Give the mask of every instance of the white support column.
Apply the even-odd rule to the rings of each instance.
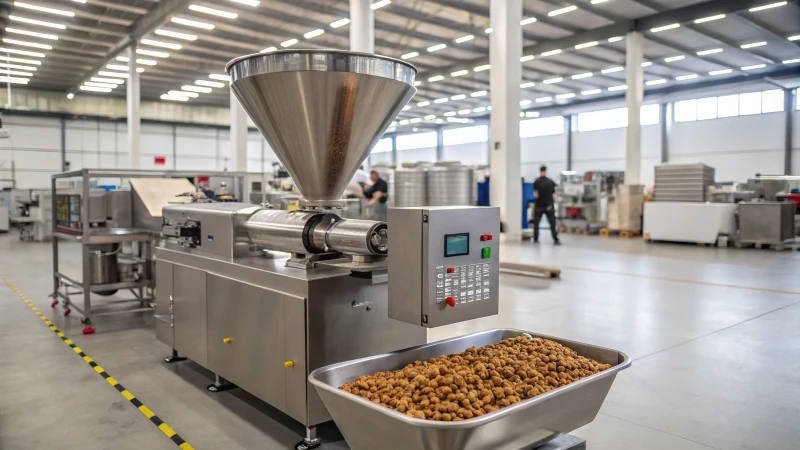
[[[245,110],[234,94],[230,89],[230,112],[231,116],[230,129],[230,150],[228,170],[235,171],[247,171],[247,146],[248,124],[248,116]]]
[[[492,109],[490,123],[490,160],[491,170],[490,187],[491,205],[501,207],[501,217],[507,237],[513,239],[521,239],[522,201],[522,192],[520,162],[520,118],[521,76],[522,34],[520,22],[522,18],[522,0],[491,0],[490,13],[490,25],[494,30],[490,37],[490,59],[491,69],[490,88]]]
[[[644,38],[640,32],[629,32],[626,41],[626,79],[627,83],[626,98],[626,103],[628,114],[628,125],[626,131],[625,184],[641,184],[641,125],[640,114],[644,93],[644,82],[642,65],[644,57]]]
[[[351,22],[349,26],[350,32],[350,50],[359,52],[374,53],[374,13],[370,6],[374,2],[371,0],[350,0],[350,18]]]
[[[140,139],[141,129],[140,106],[141,99],[139,74],[136,70],[137,66],[136,61],[136,44],[131,44],[128,48],[128,61],[127,100],[127,113],[128,145],[130,161],[130,168],[135,169],[139,169],[141,160],[140,155]]]

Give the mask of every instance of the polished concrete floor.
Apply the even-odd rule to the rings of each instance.
[[[800,440],[800,253],[749,249],[718,249],[627,240],[564,236],[564,246],[504,243],[500,258],[562,268],[561,280],[546,280],[510,275],[501,275],[501,302],[499,315],[430,331],[430,341],[495,327],[513,327],[627,351],[634,361],[632,367],[619,375],[596,421],[574,433],[586,439],[590,450],[798,449]],[[78,315],[63,318],[61,306],[51,311],[47,297],[52,289],[50,244],[19,243],[15,235],[0,235],[0,270],[71,339],[196,449],[285,449],[299,440],[302,427],[243,391],[209,394],[210,374],[192,362],[167,365],[160,360],[170,350],[155,339],[152,314],[106,316],[96,320],[97,334],[83,337]],[[0,285],[0,449],[173,449],[177,447],[58,338],[4,282]],[[321,429],[326,442],[322,449],[347,449],[333,425]],[[70,244],[63,249],[62,267],[76,267],[77,248]]]

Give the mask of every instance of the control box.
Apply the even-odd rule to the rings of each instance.
[[[388,267],[389,299],[389,318],[427,327],[435,327],[498,314],[500,208],[455,206],[451,207],[422,207],[390,208],[388,214],[389,238]]]

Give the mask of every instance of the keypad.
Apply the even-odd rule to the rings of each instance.
[[[446,266],[436,266],[436,303],[443,303],[446,297],[451,296],[454,298],[457,304],[464,304],[477,301],[489,300],[490,296],[490,268],[488,263],[454,266],[452,273],[448,273]]]

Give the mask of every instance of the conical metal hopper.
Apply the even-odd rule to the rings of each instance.
[[[232,60],[227,66],[233,92],[289,172],[303,197],[305,207],[338,207],[344,190],[377,141],[415,93],[414,80],[416,69],[405,62],[377,55],[331,50],[289,50],[265,54],[248,55]]]

